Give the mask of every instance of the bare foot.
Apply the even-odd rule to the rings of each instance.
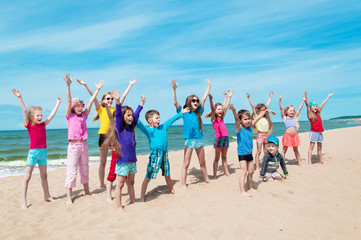
[[[44,200],[48,202],[54,202],[54,199],[50,196],[44,199]]]
[[[125,208],[121,207],[117,209],[119,210],[118,211],[122,213],[126,211],[123,209]]]
[[[245,192],[240,194],[242,195],[240,196],[248,197],[252,197],[254,196]]]
[[[217,179],[217,178],[216,174],[214,177],[213,175],[213,179]]]
[[[206,183],[210,183],[210,182],[208,177],[205,181]]]
[[[100,186],[100,190],[106,190],[106,186],[104,184]]]
[[[320,164],[324,164],[324,161],[320,161]]]
[[[230,173],[228,172],[225,173],[226,176],[230,176]]]
[[[170,194],[175,194],[175,190],[173,189],[171,189]]]
[[[107,197],[106,201],[109,203],[113,203],[113,202],[112,198]]]
[[[21,205],[21,209],[28,209],[27,206],[27,204],[26,203],[22,203]]]
[[[67,199],[66,204],[67,205],[72,205],[73,203],[71,199]]]
[[[88,195],[91,196],[92,195],[90,191],[88,191],[84,193],[86,194],[84,195]]]

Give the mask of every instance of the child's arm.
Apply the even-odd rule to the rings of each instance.
[[[148,132],[146,128],[140,119],[139,118],[136,126],[146,135],[148,135]]]
[[[288,172],[285,161],[282,155],[280,157],[280,164],[285,177],[285,179],[287,175],[288,177]]]
[[[132,125],[133,123],[135,127],[137,125],[140,113],[142,111],[144,104],[146,100],[144,96],[145,95],[141,95],[141,102],[134,113],[134,117]]]
[[[266,104],[266,108],[268,108],[272,98],[274,95],[273,91],[271,91],[267,102]]]
[[[211,87],[210,79],[208,77],[207,82],[208,86],[201,100],[200,104],[203,108],[205,103],[205,102],[210,91]]]
[[[256,110],[254,105],[250,97],[250,95],[248,92],[246,96],[247,97],[249,101],[252,108],[252,112],[256,115]]]
[[[236,112],[236,110],[233,105],[232,103],[229,108],[232,110],[235,120],[236,128],[236,132],[239,133],[241,129],[240,122],[240,120]]]
[[[265,154],[263,159],[260,173],[260,178],[263,182],[266,171],[267,165],[269,161],[269,159],[268,154]]]
[[[99,102],[100,106],[104,107],[106,110],[110,123],[110,125],[114,125],[115,123],[113,115],[111,112],[109,107],[107,103],[100,101]]]
[[[63,78],[65,81],[67,85],[67,103],[65,115],[67,119],[68,118],[71,112],[71,104],[72,98],[71,100],[70,84],[72,83],[72,79],[70,78],[70,74],[65,74],[65,78],[64,76]]]
[[[307,97],[307,92],[305,89],[304,94],[304,99],[306,100],[304,100],[307,110],[307,116],[309,116],[309,111],[310,111],[309,107],[309,103]]]
[[[123,103],[131,88],[136,82],[136,79],[132,80],[134,81],[131,80],[130,79],[129,84],[127,88],[124,92],[121,98],[120,99],[120,104],[124,105],[123,104]]]
[[[175,81],[176,80],[171,80],[171,83],[170,83],[173,89],[173,103],[178,111],[179,105],[177,101],[176,93],[176,89],[178,85]]]
[[[112,89],[111,92],[112,92],[112,96],[116,99],[116,118],[115,120],[116,124],[116,128],[119,132],[121,128],[122,129],[123,124],[122,107],[120,103],[120,94],[119,90],[118,92],[114,89]]]
[[[323,101],[325,102],[321,102],[323,103],[319,106],[319,111],[320,113],[322,109],[325,104],[329,99],[330,97],[334,95],[333,91],[332,93],[328,94],[328,97]]]
[[[93,93],[87,85],[85,81],[78,79],[77,78],[77,82],[82,85],[85,86],[87,90],[91,97],[93,94]],[[96,108],[96,111],[98,111],[100,106],[99,101],[98,102],[97,98],[94,99],[94,104]]]
[[[102,80],[97,84],[96,85],[96,90],[93,94],[89,101],[87,106],[84,112],[85,112],[86,116],[88,116],[90,112],[91,108],[93,102],[100,90],[104,85],[104,81]]]
[[[23,111],[24,123],[24,124],[26,127],[29,121],[27,109],[23,101],[20,91],[16,90],[17,89],[12,89],[12,91],[16,97],[18,97],[20,104],[21,107]]]
[[[211,122],[214,122],[215,120],[215,109],[216,111],[213,101],[213,97],[210,93],[208,96],[209,96],[211,111]]]
[[[57,100],[57,102],[54,108],[49,116],[45,121],[45,126],[52,120],[56,113],[61,102],[62,101],[60,97],[58,97]]]
[[[181,118],[182,118],[184,113],[190,112],[190,110],[187,106],[186,108],[182,108],[181,112],[180,112],[166,121],[164,124],[164,128],[167,130],[174,122]]]
[[[267,113],[265,112],[273,112],[272,110],[266,109],[267,110],[261,111],[260,112],[256,117],[251,123],[251,127],[253,128],[258,121]]]
[[[305,102],[305,98],[303,95],[303,100],[295,115],[295,116],[297,119],[302,109]]]
[[[282,120],[284,121],[285,116],[284,113],[284,109],[282,105],[281,99],[283,98],[283,94],[282,94],[279,99],[279,104]]]
[[[229,97],[226,103],[223,107],[224,108],[223,117],[225,117],[227,110],[231,100],[231,98],[233,95],[234,94],[234,90],[230,90],[232,91],[228,91],[228,97]]]

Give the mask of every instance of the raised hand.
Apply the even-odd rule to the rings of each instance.
[[[267,111],[272,114],[275,115],[277,114],[272,110],[268,109],[265,111]]]
[[[271,91],[269,96],[272,98],[274,95],[273,91]]]
[[[59,96],[57,99],[57,103],[59,103],[60,104],[62,100]]]
[[[304,90],[304,95],[306,98],[307,100],[307,92],[308,91]]]
[[[112,89],[111,92],[113,97],[117,100],[121,99],[120,98],[120,94],[119,90],[118,92],[114,89]]]
[[[211,83],[209,78],[207,78],[207,83],[209,88],[211,85]]]
[[[210,94],[208,94],[209,99],[212,100],[213,98],[214,97]]]
[[[223,94],[226,99],[227,96],[227,92],[225,90]],[[229,92],[229,91],[228,90],[228,92]]]
[[[104,80],[102,80],[97,84],[95,84],[96,88],[97,89],[101,89],[104,85]]]
[[[250,94],[248,92],[246,95],[247,98],[250,98]]]
[[[233,93],[234,95],[234,90],[230,90],[232,91],[228,91],[228,96],[231,97],[232,97]]]
[[[77,82],[80,84],[85,86],[86,85],[85,81],[78,79],[77,78]]]
[[[333,92],[329,94],[328,97],[330,97],[334,95],[334,92]]]
[[[305,96],[302,97],[302,98],[304,102],[307,100]]]
[[[135,78],[134,80],[130,80],[129,83],[130,86],[134,85],[137,81]]]
[[[141,102],[144,104],[146,100],[145,96],[143,95],[141,95]]]
[[[62,78],[66,81],[67,85],[70,85],[72,83],[72,79],[70,78],[70,74],[64,74],[66,75]]]
[[[280,97],[281,100],[284,96],[283,93]]]
[[[181,112],[184,113],[182,114],[189,112],[190,112],[190,108],[188,107],[184,108],[183,107]]]
[[[171,80],[170,86],[171,85],[173,89],[175,89],[179,86],[178,85],[175,81],[176,80]]]
[[[12,89],[12,92],[15,93],[13,94],[19,98],[21,98],[21,95],[20,91],[16,90],[17,89]]]
[[[232,103],[231,105],[230,103],[229,108],[230,109],[233,111],[235,111],[235,108]]]

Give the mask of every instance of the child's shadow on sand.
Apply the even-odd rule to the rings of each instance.
[[[193,168],[189,170],[187,175],[191,175],[195,177],[197,180],[192,182],[190,185],[199,184],[197,183],[204,182],[203,175],[201,170],[194,167]],[[219,174],[218,172],[217,176],[217,180],[220,177],[225,176],[227,176],[226,175],[222,166],[221,166],[218,171],[222,172]],[[236,172],[236,168],[230,167],[234,164],[230,164],[229,163],[228,168],[230,174],[234,174]],[[212,176],[208,175],[208,178],[213,179],[213,174]],[[212,170],[213,172],[213,169]]]
[[[298,163],[296,159],[289,159],[285,160],[287,165],[298,165]]]
[[[320,163],[317,153],[316,155],[312,155],[311,160],[311,164],[313,164]],[[324,155],[326,154],[322,154],[322,158],[324,162]]]
[[[85,190],[79,189],[79,190],[73,191],[72,194],[73,195],[72,200],[73,202],[77,199],[83,196],[85,196],[85,194],[79,194]],[[67,196],[68,195],[65,194],[61,195],[57,197],[53,197],[54,200],[61,199],[63,199],[67,197]]]
[[[148,202],[154,200],[160,196],[161,195],[166,194],[170,194],[170,191],[167,185],[160,185],[162,186],[158,186],[147,193],[146,194],[146,202]],[[172,180],[173,186],[179,181],[176,180]]]

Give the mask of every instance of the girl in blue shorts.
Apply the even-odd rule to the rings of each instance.
[[[184,108],[189,108],[191,112],[183,114],[183,138],[185,139],[184,154],[184,159],[181,172],[181,187],[186,188],[186,184],[187,172],[190,162],[193,149],[196,151],[203,176],[206,183],[209,183],[205,160],[205,156],[203,144],[203,127],[201,115],[203,114],[204,110],[204,105],[208,95],[211,88],[211,84],[209,79],[207,79],[208,86],[201,100],[195,95],[188,96],[185,103]],[[171,85],[173,88],[173,102],[178,112],[182,111],[182,107],[178,104],[176,96],[176,89],[178,85],[173,79]]]
[[[28,156],[26,163],[26,173],[25,173],[22,185],[22,201],[21,208],[27,209],[27,195],[28,185],[35,165],[38,163],[45,201],[49,201],[50,202],[54,201],[49,192],[47,177],[47,152],[46,135],[46,131],[45,127],[52,120],[56,113],[61,102],[61,100],[58,96],[57,102],[53,110],[47,119],[43,121],[42,107],[38,106],[30,106],[28,111],[23,101],[20,91],[12,89],[13,93],[19,99],[20,105],[23,111],[24,121],[24,127],[26,127],[28,131],[30,139],[30,148]]]

